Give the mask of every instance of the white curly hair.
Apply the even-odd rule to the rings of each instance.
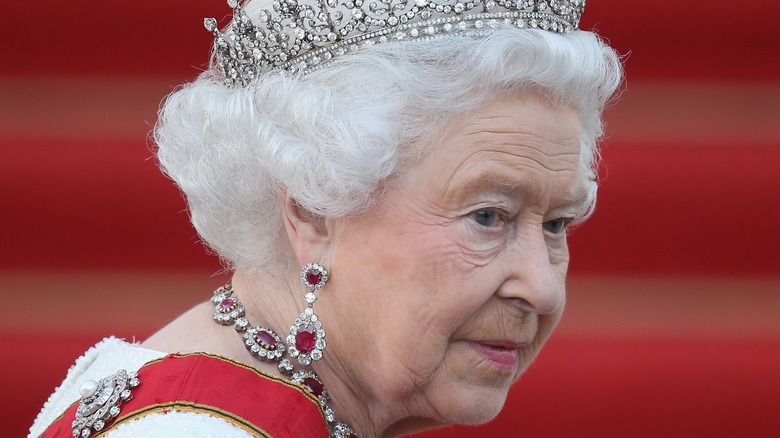
[[[301,206],[318,215],[333,217],[362,214],[381,196],[381,185],[389,176],[402,175],[405,167],[435,142],[451,118],[476,110],[488,99],[506,93],[533,93],[544,96],[556,105],[569,105],[577,111],[582,127],[581,171],[590,189],[591,205],[595,204],[596,188],[597,142],[602,134],[601,112],[622,81],[622,68],[619,56],[593,33],[579,30],[563,36],[544,30],[503,28],[481,37],[448,35],[426,41],[403,41],[375,45],[335,59],[330,66],[299,77],[281,72],[262,75],[246,88],[225,86],[214,65],[194,82],[187,84],[168,96],[161,108],[154,134],[160,165],[186,195],[193,225],[206,243],[217,252],[229,268],[267,269],[285,255],[279,196],[287,192]]]

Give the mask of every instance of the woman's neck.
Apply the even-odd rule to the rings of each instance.
[[[322,360],[314,362],[306,368],[314,371],[322,381],[330,396],[329,404],[341,422],[347,423],[362,438],[384,438],[396,436],[432,427],[428,420],[403,418],[403,412],[395,411],[400,406],[384,406],[378,397],[373,397],[371,388],[363,388],[360,382],[354,381],[355,373],[350,370],[358,366],[364,366],[367,362],[366,353],[339,342],[339,332],[356,329],[349,326],[349,320],[340,315],[332,300],[328,298],[328,291],[326,286],[318,294],[319,298],[314,305],[315,312],[320,318],[326,331],[328,344],[324,351]],[[306,290],[300,281],[300,274],[293,266],[281,275],[271,275],[266,272],[256,273],[238,269],[234,274],[232,281],[234,295],[244,305],[250,326],[260,325],[275,331],[284,341],[288,335],[291,325],[306,307],[304,297]],[[245,362],[249,356],[249,363],[272,374],[283,377],[274,363],[262,362],[249,354],[242,344],[239,351],[234,352]],[[297,370],[303,369],[295,359],[289,358]],[[233,333],[238,339],[240,334]]]

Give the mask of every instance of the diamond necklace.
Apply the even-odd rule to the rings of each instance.
[[[358,438],[350,426],[345,423],[339,422],[334,412],[329,406],[329,395],[318,375],[310,370],[295,371],[292,362],[286,357],[284,344],[278,334],[269,328],[261,326],[251,326],[245,315],[245,309],[238,299],[233,296],[233,286],[229,283],[215,290],[211,300],[214,305],[213,319],[220,324],[226,326],[233,325],[236,331],[243,335],[244,345],[253,356],[262,361],[277,361],[279,370],[283,375],[288,376],[290,381],[302,386],[317,398],[322,407],[330,434],[330,438]]]

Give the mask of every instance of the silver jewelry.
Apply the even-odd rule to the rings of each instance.
[[[250,353],[257,358],[264,361],[281,361],[285,351],[285,346],[280,337],[271,329],[261,326],[250,327],[248,321],[245,317],[245,309],[237,298],[232,297],[232,289],[228,284],[217,289],[211,299],[215,306],[213,314],[215,321],[223,325],[233,324],[235,329],[243,336],[245,346]]]
[[[230,86],[246,86],[258,76],[275,69],[305,74],[320,68],[336,57],[366,46],[394,41],[427,39],[449,34],[480,36],[499,26],[540,29],[565,34],[577,28],[585,6],[585,0],[284,0],[273,1],[272,10],[264,9],[257,13],[257,21],[253,22],[240,5],[240,0],[227,0],[228,5],[234,9],[233,20],[224,33],[219,31],[217,20],[213,18],[204,18],[204,27],[215,35],[214,45],[217,62],[224,76],[225,83]]]
[[[279,361],[277,367],[283,375],[290,376],[290,381],[302,386],[317,398],[323,409],[329,430],[329,438],[358,438],[349,425],[339,422],[334,412],[329,406],[329,395],[319,377],[312,370],[302,370],[295,372],[293,363],[285,356],[285,347],[280,337],[272,329],[261,326],[251,327],[245,315],[245,311],[239,300],[233,296],[232,284],[226,284],[215,291],[211,301],[215,305],[214,314],[214,320],[222,325],[228,325],[232,322],[236,331],[243,334],[245,346],[252,355],[263,361]],[[314,290],[321,288],[327,280],[327,271],[319,264],[310,264],[305,267],[302,273],[302,281],[309,286],[309,293],[313,294]],[[296,323],[319,322],[312,310],[313,322],[310,315],[306,321],[297,318]],[[312,299],[307,292],[308,311],[316,298]],[[324,330],[321,337],[324,338]]]
[[[261,326],[250,327],[249,321],[245,316],[245,309],[238,299],[233,296],[232,284],[227,284],[218,288],[210,299],[215,306],[213,314],[215,321],[223,325],[233,324],[234,328],[244,339],[244,345],[251,354],[262,361],[277,361],[279,370],[285,375],[292,375],[292,367],[288,359],[284,358],[285,346],[280,337],[274,330]]]
[[[228,290],[227,286],[224,286],[216,290],[211,300],[216,305],[213,314],[215,321],[223,325],[231,325],[236,323],[238,319],[243,318],[245,314],[245,310],[239,301],[231,297],[232,290]]]
[[[315,292],[325,285],[328,279],[328,272],[323,266],[317,263],[309,263],[301,270],[301,281],[307,286],[308,292],[304,295],[308,307],[303,311],[290,328],[290,334],[286,339],[290,357],[297,358],[301,366],[309,366],[312,361],[317,361],[322,359],[323,352],[326,347],[325,332],[319,319],[313,309],[313,304],[317,299]]]
[[[98,432],[102,430],[107,423],[119,415],[121,404],[132,398],[131,388],[137,387],[140,383],[136,372],[128,372],[123,369],[116,373],[97,382],[90,380],[83,382],[80,387],[81,398],[72,424],[73,438],[88,438],[93,431]]]

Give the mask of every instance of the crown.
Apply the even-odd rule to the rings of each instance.
[[[272,0],[271,9],[262,9],[256,15],[257,22],[253,22],[237,0],[226,0],[234,12],[233,21],[223,33],[219,31],[216,18],[205,18],[204,27],[215,35],[214,47],[217,62],[228,86],[246,86],[257,76],[273,70],[281,70],[304,74],[321,68],[334,58],[366,46],[394,41],[429,39],[448,34],[479,36],[498,26],[541,29],[564,34],[576,29],[585,6],[585,0]]]

